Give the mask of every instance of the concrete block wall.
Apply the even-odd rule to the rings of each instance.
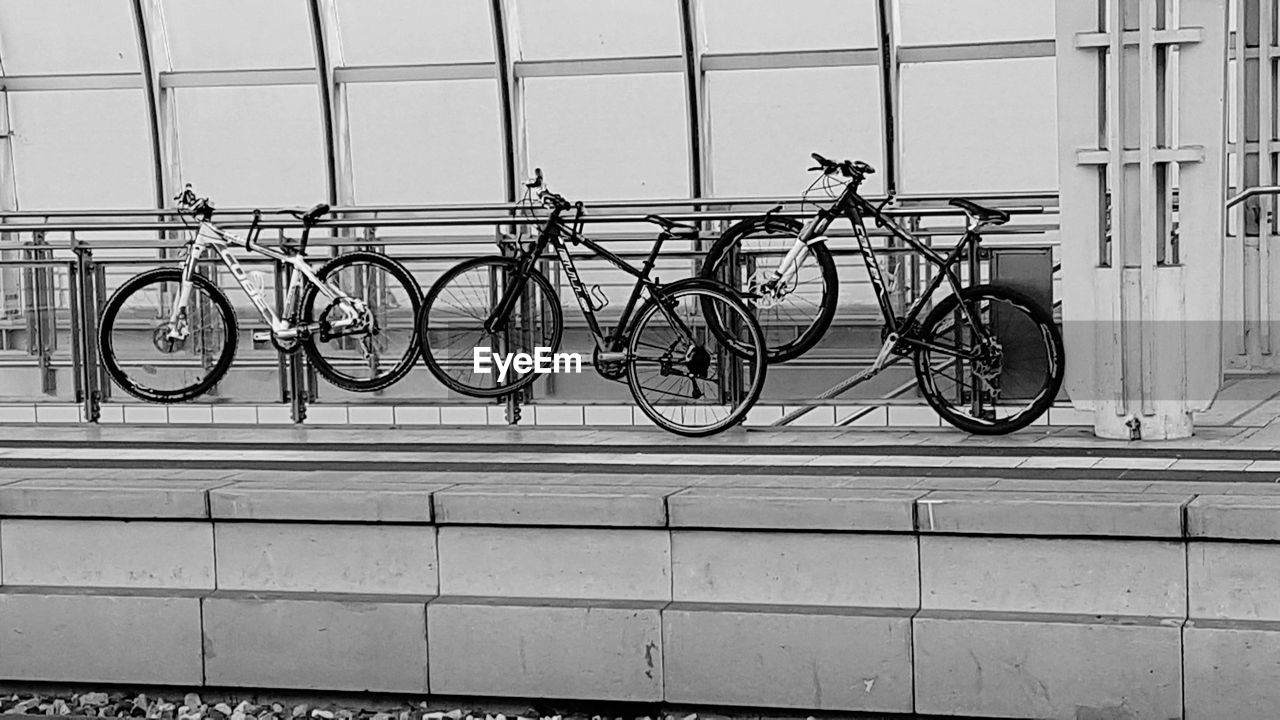
[[[1035,718],[1268,718],[1280,701],[1280,494],[1211,495],[1169,482],[1135,494],[1123,483],[1070,493],[1071,483],[1040,483],[1038,491],[902,489],[901,478],[859,480],[859,489],[781,489],[710,486],[711,478],[691,478],[688,487],[594,486],[588,473],[539,485],[460,483],[443,473],[421,481],[335,480],[319,473],[157,481],[29,479],[0,484],[0,680],[193,685],[624,701],[831,711]]]

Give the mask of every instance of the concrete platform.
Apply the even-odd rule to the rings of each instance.
[[[745,433],[675,446],[661,433],[476,430],[436,432],[213,428],[51,428],[0,427],[0,681],[108,682],[601,700],[825,711],[1039,718],[1264,718],[1280,701],[1273,650],[1280,646],[1280,449],[1223,437],[1159,446],[1089,443],[1056,432],[973,443],[951,433],[832,432]]]

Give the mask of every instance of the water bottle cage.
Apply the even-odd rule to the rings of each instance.
[[[609,306],[609,300],[598,284],[592,286],[589,292],[588,303],[593,312],[598,312]]]

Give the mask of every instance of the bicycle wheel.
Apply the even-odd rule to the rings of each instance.
[[[179,297],[183,270],[176,268],[162,268],[145,272],[130,278],[114,292],[103,308],[99,328],[99,354],[109,377],[125,392],[141,400],[162,403],[175,403],[189,400],[208,392],[226,374],[234,356],[237,339],[237,328],[234,312],[224,293],[202,275],[192,275],[188,302],[179,311],[178,338],[169,339],[171,312]]]
[[[723,282],[743,293],[744,299],[755,314],[764,333],[769,363],[780,363],[797,358],[817,344],[829,328],[835,313],[838,294],[838,279],[835,261],[825,243],[809,246],[800,257],[798,270],[791,279],[779,286],[770,278],[794,245],[802,227],[800,222],[792,218],[760,217],[742,221],[729,228],[714,243],[702,266],[701,277]],[[721,324],[713,318],[712,329],[718,331]],[[732,342],[732,335],[721,336],[721,341]]]
[[[433,375],[448,388],[466,395],[485,398],[502,396],[525,387],[537,377],[533,371],[518,373],[514,367],[508,367],[504,376],[491,361],[486,372],[477,372],[476,363],[477,351],[508,356],[523,353],[533,355],[538,348],[558,349],[562,332],[562,315],[559,299],[549,282],[540,272],[532,271],[523,280],[523,288],[501,328],[492,333],[485,329],[485,323],[513,283],[518,282],[518,264],[514,259],[494,256],[465,261],[442,275],[428,292],[419,315],[418,329],[423,358]]]
[[[308,285],[302,306],[303,323],[320,322],[323,329],[308,336],[303,346],[311,364],[327,381],[342,389],[357,392],[371,392],[386,388],[403,378],[412,368],[418,353],[416,314],[421,305],[421,292],[411,273],[397,261],[378,253],[359,251],[343,254],[329,261],[317,271],[317,276],[324,282],[363,304],[367,311],[361,312],[344,299],[330,303],[316,285]],[[344,327],[331,327],[333,323],[355,316],[355,322]],[[325,306],[317,307],[317,299]]]
[[[977,327],[966,320],[955,294],[941,301],[922,324],[921,339],[935,346],[917,348],[914,359],[918,386],[926,401],[951,425],[974,434],[993,435],[1010,433],[1031,424],[1049,408],[1060,390],[1064,372],[1064,352],[1061,334],[1048,311],[1023,294],[1002,286],[982,285],[963,290],[960,295]]]
[[[673,433],[694,437],[715,434],[740,422],[759,397],[764,384],[767,364],[764,334],[747,306],[726,288],[709,281],[698,279],[666,287],[657,298],[650,298],[636,316],[629,335],[628,384],[639,407],[656,424]],[[711,317],[719,318],[718,331],[708,327]],[[720,340],[728,334],[736,348]]]

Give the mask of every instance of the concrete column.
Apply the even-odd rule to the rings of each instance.
[[[1233,152],[1237,158],[1228,183],[1238,192],[1261,185],[1276,185],[1275,128],[1275,86],[1276,80],[1275,47],[1275,24],[1276,0],[1239,0],[1230,19],[1236,38],[1229,51],[1234,62],[1235,115]],[[1223,352],[1232,368],[1256,371],[1274,371],[1278,363],[1272,347],[1270,318],[1276,313],[1277,294],[1270,291],[1271,279],[1278,271],[1269,249],[1275,235],[1274,197],[1266,195],[1251,198],[1231,209],[1225,276],[1232,279],[1225,299],[1229,337]]]
[[[1194,412],[1208,408],[1221,384],[1222,269],[1225,187],[1226,4],[1218,0],[1178,0],[1172,7],[1159,0],[1058,0],[1057,39],[1064,335],[1067,343],[1067,390],[1075,407],[1094,412],[1096,434],[1106,438],[1165,439],[1192,435]]]

